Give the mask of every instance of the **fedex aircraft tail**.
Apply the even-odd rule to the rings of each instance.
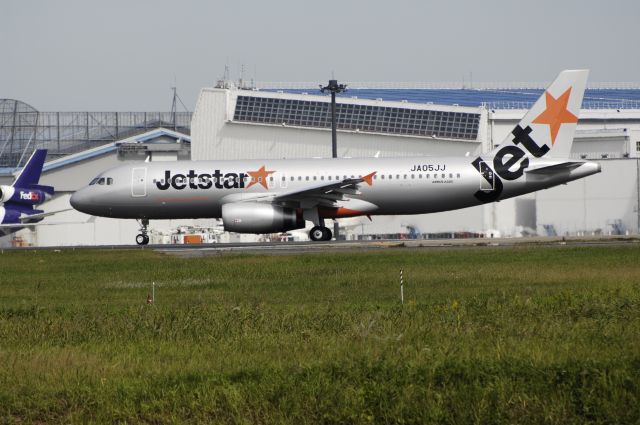
[[[535,103],[505,140],[490,153],[491,157],[497,155],[500,150],[509,149],[521,144],[528,156],[558,158],[568,158],[571,148],[586,85],[589,70],[566,70],[561,72],[540,98]]]
[[[38,184],[42,171],[45,159],[47,155],[47,149],[37,149],[31,156],[13,183],[11,187],[39,190],[49,194],[53,194],[53,187],[41,185]]]

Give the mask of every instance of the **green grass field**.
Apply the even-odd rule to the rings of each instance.
[[[222,255],[184,260],[149,250],[4,252],[0,257],[0,423],[8,423],[338,423],[639,423],[640,415],[640,246],[612,247],[555,247],[456,249],[383,249],[376,251],[291,255]],[[405,269],[405,305],[400,305],[398,269]],[[153,281],[156,285],[156,305],[145,305]]]

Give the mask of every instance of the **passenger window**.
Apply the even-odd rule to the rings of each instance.
[[[398,173],[396,176],[396,179],[400,179],[400,175]]]
[[[308,181],[309,181],[309,176],[305,176],[305,180]]]
[[[423,175],[422,174],[418,174],[419,179],[422,179],[423,177]]]
[[[340,180],[339,176],[336,176],[336,180]]]
[[[381,175],[381,179],[385,179],[385,176],[383,175]]]
[[[388,176],[390,180],[394,177],[391,175]]]
[[[406,180],[407,179],[407,175],[405,174],[403,178]]]
[[[458,178],[460,178],[460,174],[458,172],[457,177]]]
[[[449,178],[453,178],[453,174],[451,172],[449,175]]]
[[[322,176],[321,175],[320,180],[324,181],[324,176]]]
[[[442,178],[446,178],[446,174],[442,173]]]
[[[313,179],[314,181],[317,180],[317,176],[313,176]]]
[[[411,179],[415,179],[415,174],[411,174]]]

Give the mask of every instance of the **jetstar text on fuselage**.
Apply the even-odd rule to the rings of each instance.
[[[171,170],[165,170],[163,179],[155,182],[159,190],[166,190],[171,187],[177,190],[181,190],[186,188],[195,189],[209,189],[213,187],[220,189],[230,189],[245,188],[245,182],[250,176],[245,173],[224,173],[220,170],[216,170],[212,173],[196,173],[195,170],[190,170],[185,174],[178,173],[171,176]]]

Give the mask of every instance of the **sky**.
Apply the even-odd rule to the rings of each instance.
[[[175,85],[184,104],[193,111],[200,88],[214,86],[228,64],[231,77],[239,78],[243,64],[245,78],[260,81],[325,81],[334,76],[340,81],[429,82],[461,81],[472,73],[474,82],[518,81],[537,82],[552,81],[560,70],[570,68],[590,68],[590,82],[640,82],[639,0],[479,0],[469,1],[445,0],[340,0],[307,1],[303,0],[240,1],[190,0],[0,0],[0,98],[16,98],[42,111],[169,111],[172,98],[171,87]]]

